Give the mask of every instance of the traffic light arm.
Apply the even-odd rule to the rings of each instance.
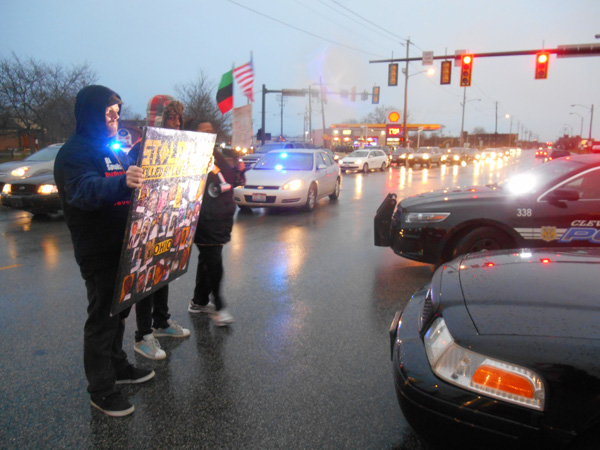
[[[559,57],[597,56],[600,56],[600,44],[578,44],[574,45],[567,45],[552,49],[521,50],[517,51],[494,52],[480,53],[474,53],[470,54],[475,58],[492,57],[514,56],[527,55],[535,55],[538,53],[543,52],[551,54],[555,54]],[[374,60],[368,62],[372,63],[388,63],[412,61],[423,61],[422,55],[418,57],[393,59],[379,60]],[[438,56],[433,56],[433,60],[450,60],[455,59],[460,60],[462,55],[440,55]]]

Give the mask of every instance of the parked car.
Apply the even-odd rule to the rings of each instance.
[[[389,194],[378,209],[375,218],[375,246],[391,246],[395,253],[405,258],[436,265],[473,251],[518,248],[600,246],[600,154],[585,154],[561,158],[542,164],[497,184],[443,189],[411,196],[400,201],[396,208],[395,194]]]
[[[234,202],[243,210],[264,207],[271,208],[275,207],[300,208],[311,212],[315,207],[318,200],[327,196],[332,200],[336,200],[339,196],[341,184],[340,169],[327,152],[322,149],[292,149],[290,150],[275,150],[263,155],[253,168],[245,172],[245,185],[234,188]]]
[[[408,166],[413,167],[417,165],[424,166],[429,168],[434,164],[440,166],[441,164],[442,153],[440,147],[419,147],[412,153],[408,155]]]
[[[482,252],[464,255],[438,268],[429,284],[416,292],[402,311],[396,314],[390,328],[390,339],[395,389],[403,415],[419,436],[442,449],[490,449],[587,450],[600,448],[600,314],[599,283],[600,248],[565,248]]]
[[[14,178],[10,181],[4,184],[0,196],[1,204],[6,207],[21,210],[27,211],[35,215],[55,213],[59,212],[62,208],[59,198],[57,188],[54,179],[53,173],[43,173],[38,175],[32,176],[25,178]]]
[[[371,170],[379,170],[384,171],[389,165],[389,160],[387,155],[381,150],[377,148],[362,148],[354,151],[340,160],[340,167],[342,172],[344,173],[348,171],[361,171],[365,173],[369,172]]]
[[[291,149],[316,148],[312,143],[283,141],[284,142],[277,142],[267,143],[261,146],[256,148],[253,153],[242,156],[241,159],[247,167],[251,167],[254,164],[265,154],[273,150],[287,149]]]
[[[54,169],[54,160],[63,143],[56,143],[39,150],[23,160],[13,161],[0,164],[0,192],[4,184],[10,180],[16,180],[42,174],[52,174]]]

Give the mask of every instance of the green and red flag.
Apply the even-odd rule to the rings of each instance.
[[[220,111],[224,114],[231,110],[233,107],[233,70],[230,70],[223,75],[220,83],[218,89],[216,98]]]

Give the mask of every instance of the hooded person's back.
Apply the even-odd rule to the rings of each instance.
[[[70,230],[75,252],[75,256],[84,277],[91,271],[113,265],[118,262],[126,226],[131,195],[131,189],[126,186],[125,172],[128,166],[126,155],[109,147],[110,139],[106,124],[106,107],[122,103],[117,93],[103,86],[93,85],[83,88],[77,95],[75,109],[76,131],[63,146],[57,155],[54,168],[54,174],[66,221]]]

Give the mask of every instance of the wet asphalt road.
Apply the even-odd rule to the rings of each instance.
[[[344,174],[339,201],[320,200],[314,213],[256,211],[237,215],[232,242],[225,247],[224,295],[237,322],[227,329],[214,328],[209,318],[188,314],[187,305],[193,291],[196,250],[188,273],[170,285],[170,306],[173,317],[192,332],[188,339],[159,338],[168,356],[162,361],[149,361],[133,351],[134,311],[126,322],[125,349],[133,363],[156,370],[156,378],[145,384],[123,389],[137,410],[127,418],[110,418],[90,407],[82,361],[82,337],[86,306],[85,288],[74,259],[68,230],[62,217],[34,218],[29,214],[0,207],[0,352],[2,359],[0,399],[0,448],[112,448],[343,449],[378,449],[427,450],[404,421],[395,397],[391,368],[388,329],[395,312],[401,309],[414,291],[430,279],[433,267],[399,258],[389,249],[373,246],[373,215],[388,191],[398,193],[399,198],[439,187],[488,183],[502,179],[530,155],[524,155],[503,166],[446,167],[411,171],[396,167],[366,174]]]

